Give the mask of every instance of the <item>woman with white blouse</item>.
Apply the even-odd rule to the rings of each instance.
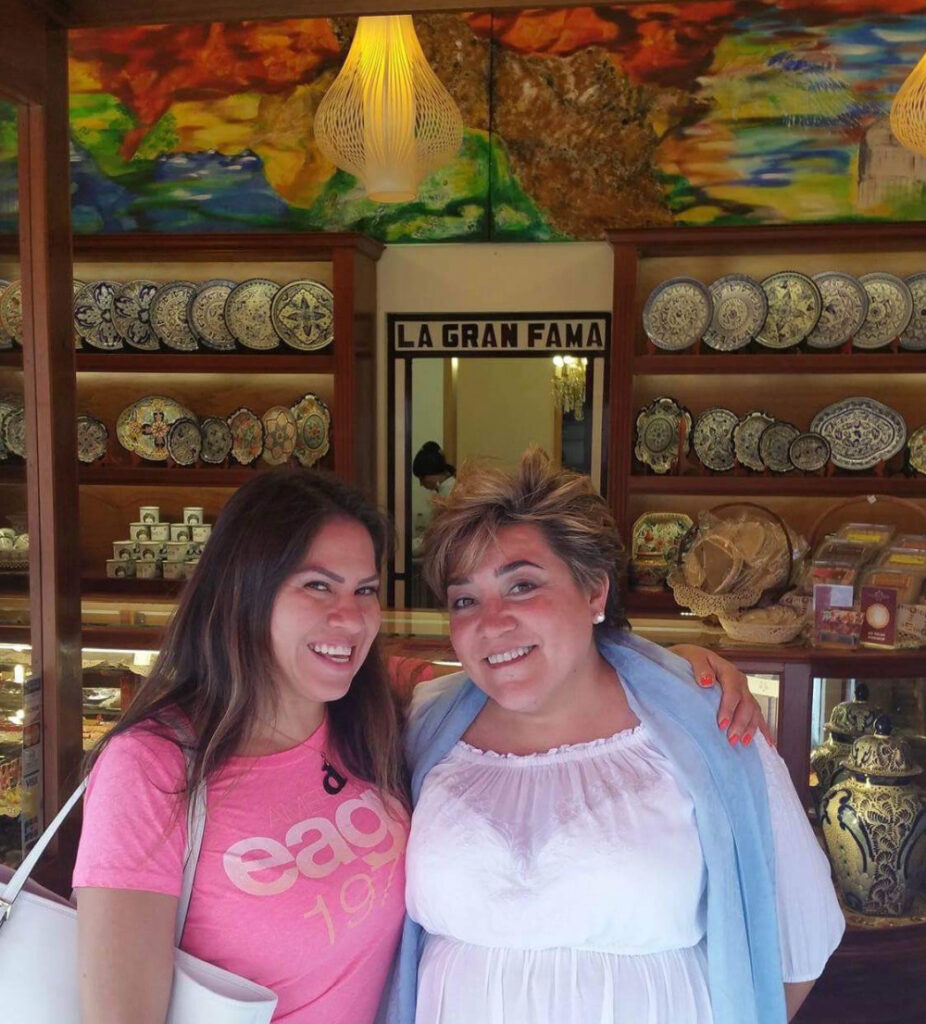
[[[461,480],[435,517],[425,543],[428,581],[449,606],[452,640],[465,672],[420,687],[411,716],[408,742],[415,804],[407,861],[407,918],[388,1018],[401,1024],[768,1024],[792,1018],[842,936],[844,925],[828,870],[781,758],[760,734],[745,758],[734,754],[716,724],[716,694],[696,686],[682,660],[622,631],[618,585],[623,554],[609,510],[585,478],[554,468],[542,452],[528,452],[514,476],[483,468]]]

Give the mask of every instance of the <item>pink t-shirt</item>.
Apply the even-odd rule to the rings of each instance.
[[[404,910],[404,859],[409,824],[403,811],[391,818],[374,787],[351,779],[336,796],[323,789],[322,754],[328,738],[325,724],[300,746],[265,757],[233,757],[208,785],[206,825],[182,947],[192,954],[272,989],[280,997],[274,1020],[294,1024],[371,1024],[399,938]],[[120,888],[179,895],[186,835],[185,800],[178,815],[176,791],[185,783],[185,760],[176,745],[141,726],[113,739],[93,769],[85,801],[83,828],[73,879],[74,886]]]

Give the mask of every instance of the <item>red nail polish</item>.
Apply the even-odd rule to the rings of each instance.
[[[735,746],[739,739],[739,736],[736,734],[734,734],[729,737],[729,742],[731,746]]]
[[[752,735],[747,735],[743,738],[742,742],[744,746],[748,746],[752,740]]]
[[[712,675],[707,672],[703,672],[700,676],[698,681],[701,686],[705,687],[713,685],[714,680]]]
[[[722,730],[726,730],[730,724],[729,718],[725,718],[719,722],[719,728]]]

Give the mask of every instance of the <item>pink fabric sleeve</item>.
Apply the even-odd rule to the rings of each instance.
[[[92,770],[84,801],[83,826],[73,877],[73,886],[130,889],[180,896],[186,835],[185,798],[181,790],[185,783],[185,758],[175,744],[141,727],[113,738]]]

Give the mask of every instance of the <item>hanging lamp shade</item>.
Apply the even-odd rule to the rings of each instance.
[[[462,119],[455,102],[430,67],[421,48],[410,15],[359,17],[353,41],[342,69],[320,103],[315,116],[314,129],[316,141],[323,154],[336,165],[360,179],[370,200],[382,202],[400,202],[414,199],[425,176],[457,155],[462,137]]]
[[[892,103],[890,111],[890,123],[893,134],[902,145],[913,151],[926,156],[926,53],[897,92]]]

